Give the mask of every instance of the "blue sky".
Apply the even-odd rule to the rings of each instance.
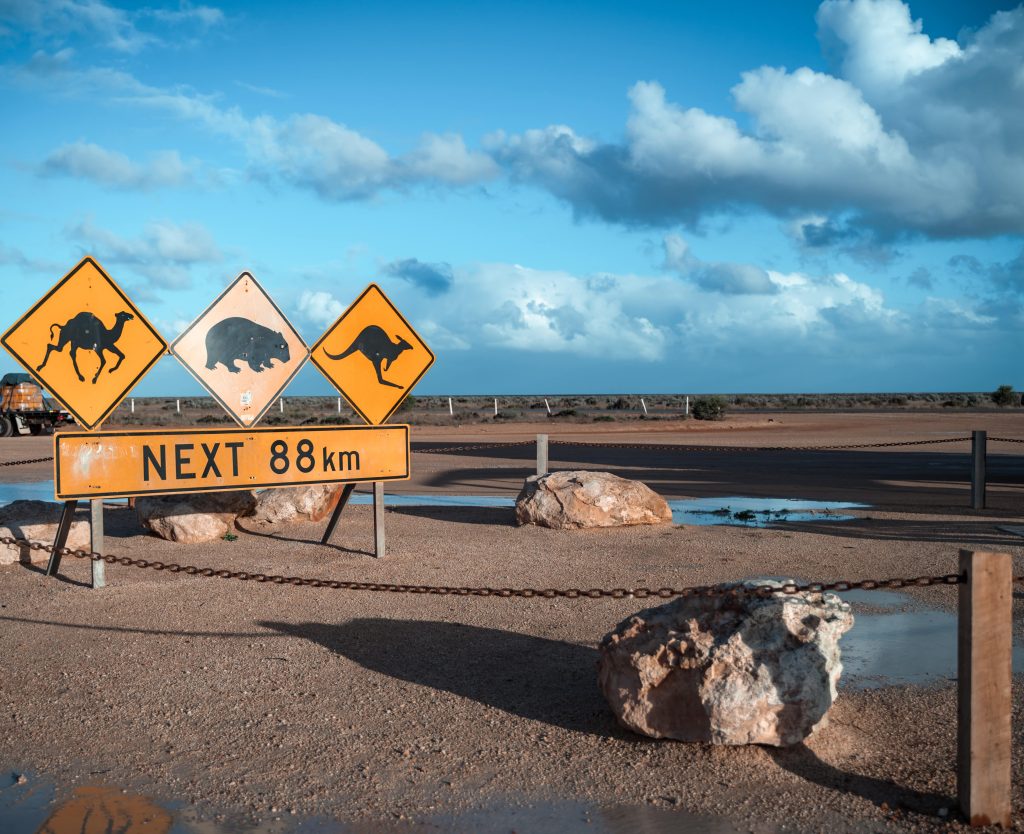
[[[0,259],[5,329],[86,253],[96,257],[170,341],[243,269],[257,276],[310,345],[371,279],[380,283],[439,356],[416,393],[989,390],[1005,383],[1024,388],[1024,9],[1011,3],[868,0],[768,3],[262,4],[117,4],[100,0],[0,0]],[[168,357],[138,386],[137,395],[199,394],[198,386]],[[330,394],[327,382],[309,367],[292,383],[291,394]]]

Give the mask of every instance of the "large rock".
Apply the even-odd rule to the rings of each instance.
[[[164,539],[180,543],[190,544],[221,538],[233,529],[235,520],[240,516],[251,514],[256,504],[256,498],[250,490],[147,497],[139,497],[134,504],[142,525]]]
[[[643,483],[621,478],[609,473],[582,470],[554,472],[543,476],[532,476],[527,479],[516,501],[516,516],[519,524],[534,524],[557,529],[602,527],[659,523],[672,521],[672,512],[666,501]]]
[[[51,502],[32,500],[17,500],[0,509],[0,537],[9,537],[42,542],[51,546],[54,542],[63,505]],[[31,550],[26,546],[0,545],[0,566],[18,563],[46,563],[50,556],[49,551]],[[74,549],[90,547],[90,526],[88,520],[72,521],[66,546]]]
[[[834,594],[779,594],[768,598],[746,595],[709,598],[687,597],[632,615],[604,638],[600,647],[599,685],[622,725],[647,736],[726,745],[757,744],[784,746],[799,743],[823,723],[836,694],[841,668],[838,640],[854,623],[849,607]]]
[[[302,521],[317,522],[329,516],[337,504],[343,487],[338,484],[311,484],[294,487],[267,489],[257,493],[255,507],[252,513],[253,520],[259,523],[274,524]]]

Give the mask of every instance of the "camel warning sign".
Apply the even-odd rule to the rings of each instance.
[[[311,360],[363,418],[370,425],[380,425],[391,416],[434,361],[434,355],[406,320],[376,284],[370,284],[359,297],[326,332],[311,349]]]
[[[250,273],[244,272],[171,344],[170,351],[241,426],[248,427],[256,424],[307,360],[309,353],[307,346],[271,298]]]
[[[0,338],[3,345],[76,419],[79,424],[90,430],[99,425],[167,350],[166,342],[118,286],[91,257],[86,257],[45,295]]]
[[[408,425],[386,426],[322,426],[211,430],[205,429],[105,431],[95,433],[61,432],[55,437],[55,494],[58,501],[68,500],[248,489],[317,483],[349,483],[408,479],[410,472]]]

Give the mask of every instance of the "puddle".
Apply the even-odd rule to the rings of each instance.
[[[951,612],[921,607],[917,600],[899,592],[858,590],[841,594],[841,598],[854,605],[855,625],[840,640],[843,669],[840,688],[869,689],[903,684],[924,685],[943,683],[957,679],[957,616]],[[1024,647],[1015,644],[1013,651],[1013,672],[1024,672]],[[868,607],[867,611],[858,610],[860,605]]]
[[[8,786],[0,787],[0,830],[44,834],[82,834],[86,832],[116,832],[120,834],[405,834],[412,831],[458,834],[505,834],[511,832],[557,831],[564,834],[737,834],[742,830],[770,834],[776,830],[767,826],[738,828],[726,819],[649,806],[603,806],[571,801],[544,802],[525,805],[498,805],[454,815],[436,814],[399,820],[365,822],[351,825],[323,818],[280,818],[236,824],[201,817],[192,809],[166,807],[145,796],[107,786],[76,787],[68,798],[55,802],[55,787],[30,777],[21,785],[11,774]]]
[[[705,525],[737,525],[753,527],[766,527],[779,522],[830,521],[840,521],[853,520],[855,516],[835,512],[839,510],[868,508],[868,505],[850,502],[824,502],[802,499],[762,498],[732,496],[717,498],[674,499],[668,502],[673,512],[673,521],[678,524]]]
[[[822,502],[809,500],[738,497],[669,499],[674,523],[694,525],[732,525],[752,527],[766,527],[773,524],[809,521],[849,521],[855,517],[836,510],[865,508],[869,505],[846,502]],[[394,493],[385,495],[385,505],[396,507],[454,507],[513,508],[515,503],[515,497],[496,495],[463,495],[431,494],[425,495]],[[22,499],[54,501],[54,489],[52,480],[21,483],[0,483],[0,506]],[[372,505],[372,494],[356,491],[349,500],[352,505]],[[124,503],[126,499],[112,499],[106,503]]]

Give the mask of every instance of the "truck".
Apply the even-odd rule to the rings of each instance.
[[[74,424],[74,417],[47,397],[44,391],[29,374],[19,373],[7,373],[0,380],[0,437],[6,438],[26,433],[37,435],[51,432],[56,428]]]

